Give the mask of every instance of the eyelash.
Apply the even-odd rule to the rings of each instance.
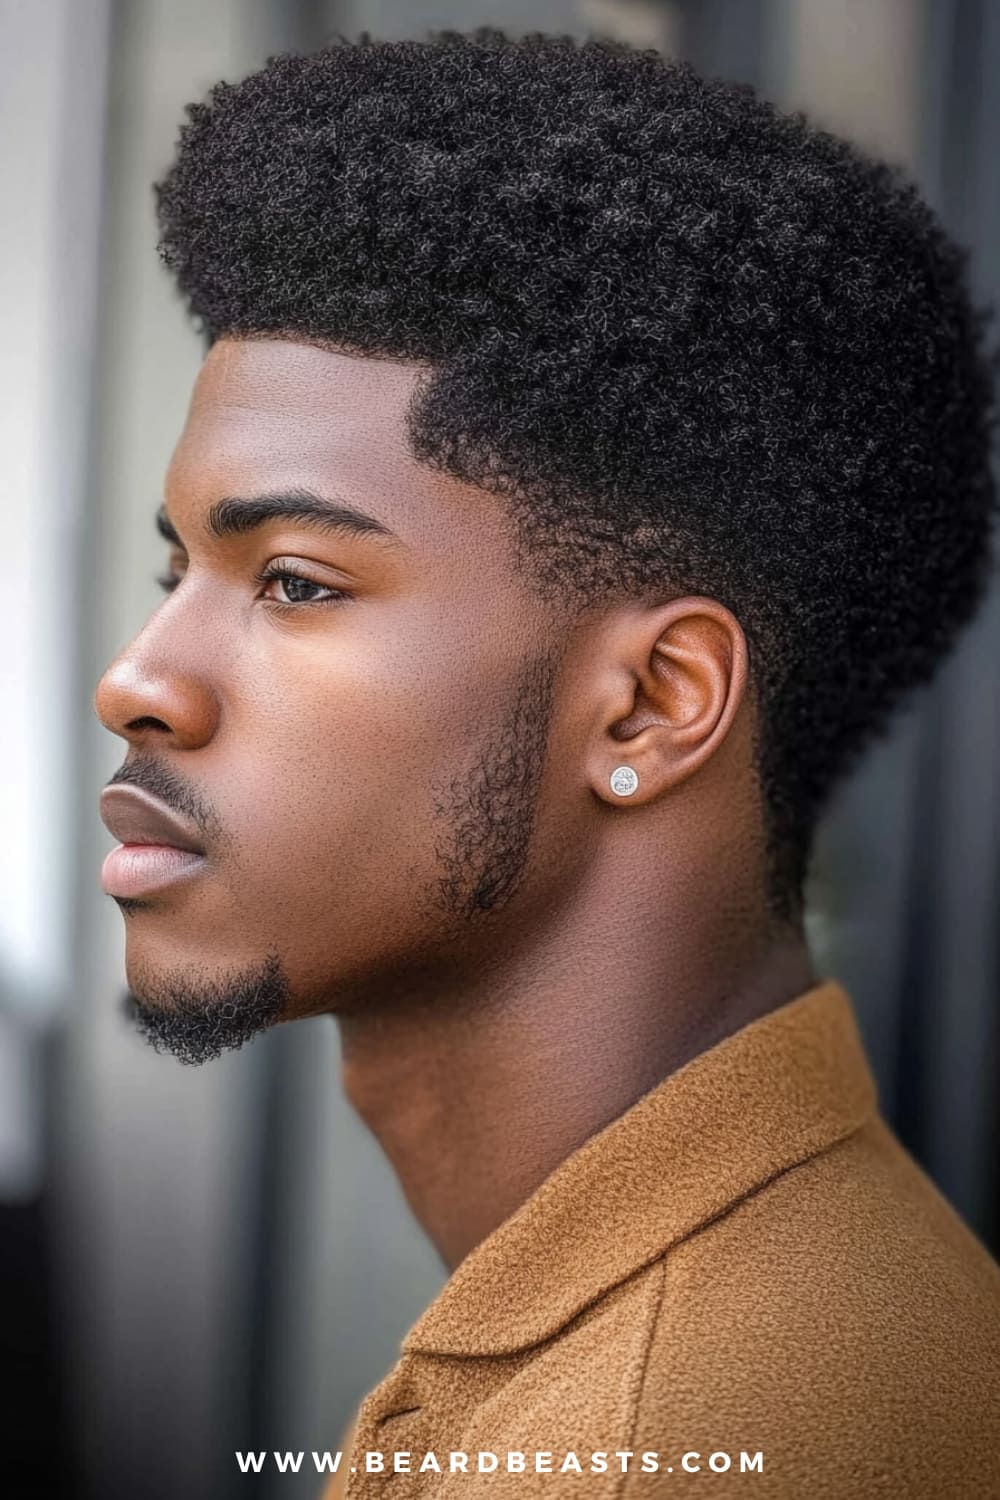
[[[352,596],[346,592],[318,582],[288,566],[279,568],[270,563],[253,575],[254,581],[263,586],[273,580],[285,581],[292,580],[326,591],[326,596],[322,598],[294,601],[264,600],[275,611],[294,611],[315,606],[333,605],[349,600]],[[172,593],[181,581],[181,577],[170,573],[156,575],[155,581],[165,593]]]

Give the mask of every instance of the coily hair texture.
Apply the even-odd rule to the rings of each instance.
[[[395,43],[339,37],[316,54],[272,57],[263,69],[188,106],[174,162],[155,188],[162,255],[207,339],[283,335],[354,353],[427,363],[408,416],[409,441],[418,460],[506,498],[525,565],[540,591],[578,610],[618,599],[710,595],[732,610],[747,636],[757,713],[756,756],[763,797],[773,912],[797,913],[815,821],[832,789],[910,688],[927,681],[986,592],[997,501],[990,466],[996,357],[984,349],[989,310],[972,306],[966,284],[966,259],[903,173],[729,82],[702,79],[688,66],[608,40],[534,34],[517,40],[484,28]]]

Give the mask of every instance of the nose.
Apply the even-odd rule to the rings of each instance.
[[[218,721],[218,697],[203,674],[145,661],[139,646],[140,636],[107,667],[98,684],[93,701],[94,711],[105,727],[134,745],[148,744],[171,745],[178,749],[195,749],[207,743],[215,733]]]

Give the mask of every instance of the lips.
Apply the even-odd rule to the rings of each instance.
[[[149,794],[133,786],[117,784],[105,788],[100,797],[100,817],[109,831],[122,845],[161,846],[200,855],[205,853],[204,844],[192,826]]]

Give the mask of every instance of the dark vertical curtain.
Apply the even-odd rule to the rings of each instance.
[[[882,1108],[904,1142],[994,1253],[1000,1250],[1000,1111],[997,1103],[1000,1050],[1000,579],[935,681],[904,707],[887,739],[877,744],[850,783],[841,789],[819,832],[810,886],[811,941],[821,970],[841,977],[854,998],[879,1083]],[[969,249],[971,282],[978,302],[996,302],[1000,291],[1000,6],[989,0],[923,0],[916,167],[921,187],[954,237]],[[788,24],[780,8],[742,0],[679,0],[683,54],[700,70],[766,87],[781,67],[783,36],[767,30]]]
[[[896,1110],[900,1132],[949,1197],[994,1249],[1000,1248],[1000,1114],[996,1092],[1000,1063],[1000,578],[982,610],[930,694],[921,716],[912,810],[912,856],[907,871],[903,966],[896,1001],[904,1021],[896,1066]],[[1000,7],[986,0],[927,0],[920,157],[924,189],[952,233],[971,253],[970,273],[977,300],[997,306],[1000,289]],[[1000,342],[999,319],[992,328],[992,343]]]

